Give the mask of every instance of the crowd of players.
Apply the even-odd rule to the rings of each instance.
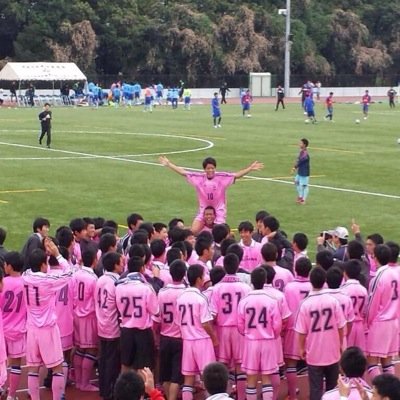
[[[0,385],[4,385],[7,378],[6,362],[10,364],[8,400],[15,399],[21,373],[21,359],[25,357],[29,368],[28,385],[31,399],[39,399],[39,366],[44,365],[51,370],[53,399],[63,398],[67,381],[72,380],[81,391],[99,391],[102,399],[112,399],[114,385],[120,372],[150,367],[163,387],[167,398],[174,400],[181,394],[183,400],[192,400],[195,386],[206,365],[217,360],[228,365],[239,400],[256,400],[258,379],[262,382],[262,400],[277,399],[281,378],[279,372],[287,378],[289,400],[296,399],[298,362],[307,361],[311,400],[331,395],[337,383],[341,353],[345,348],[355,347],[368,358],[368,376],[372,379],[382,373],[394,374],[393,359],[399,352],[400,287],[399,245],[391,241],[385,242],[379,234],[369,235],[364,243],[358,225],[353,221],[351,228],[355,236],[352,241],[345,226],[322,232],[317,239],[316,268],[307,256],[308,237],[303,233],[296,233],[290,241],[280,228],[278,219],[264,211],[257,212],[255,224],[245,220],[238,225],[238,238],[234,238],[228,224],[215,222],[216,212],[211,205],[204,210],[202,230],[195,237],[179,218],[171,220],[169,224],[144,222],[142,215],[132,214],[127,217],[128,234],[118,237],[118,225],[113,221],[78,217],[65,226],[58,227],[53,238],[49,236],[50,222],[42,217],[33,222],[33,232],[20,252],[2,250],[2,292],[0,300],[2,319],[0,339]],[[371,390],[361,376],[348,376],[351,390]],[[89,383],[98,362],[99,388]],[[5,230],[0,230],[0,245],[5,241]]]

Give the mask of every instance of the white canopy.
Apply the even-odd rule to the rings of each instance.
[[[15,81],[65,81],[70,80],[87,81],[86,77],[75,63],[62,63],[40,62],[8,62],[0,72],[0,80]]]

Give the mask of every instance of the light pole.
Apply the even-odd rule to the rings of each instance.
[[[284,86],[285,96],[289,96],[290,84],[290,61],[291,39],[291,35],[290,31],[291,27],[291,0],[286,0],[286,14],[285,12],[286,20],[285,45],[285,49],[284,70]]]

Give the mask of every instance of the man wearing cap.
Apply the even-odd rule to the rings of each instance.
[[[347,252],[348,238],[348,230],[344,227],[339,226],[332,230],[326,231],[326,233],[332,237],[331,242],[333,247],[329,246],[324,247],[325,235],[317,238],[318,247],[317,245],[317,252],[324,250],[328,250],[333,252],[334,259],[341,261],[346,261],[348,258]]]

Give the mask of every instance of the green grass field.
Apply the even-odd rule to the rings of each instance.
[[[142,108],[129,109],[121,108],[53,108],[53,141],[51,150],[38,145],[39,123],[37,119],[38,109],[0,109],[0,159],[1,177],[0,200],[0,225],[7,229],[8,235],[5,245],[9,249],[20,249],[30,232],[33,218],[45,215],[51,222],[51,234],[59,226],[78,216],[104,216],[125,225],[127,214],[139,211],[149,221],[166,221],[178,215],[189,225],[197,208],[194,190],[181,177],[158,165],[158,155],[165,154],[175,163],[184,167],[201,168],[202,159],[211,155],[218,160],[218,170],[239,170],[255,159],[265,163],[264,170],[250,174],[260,179],[242,179],[228,190],[228,222],[234,229],[241,220],[253,220],[257,210],[266,209],[280,220],[281,226],[290,236],[299,230],[308,234],[313,252],[315,238],[320,231],[340,225],[349,227],[354,217],[365,233],[381,232],[387,239],[400,240],[398,216],[400,209],[399,161],[400,147],[397,143],[400,109],[390,110],[386,104],[372,105],[369,120],[363,121],[359,105],[337,104],[335,108],[335,124],[323,121],[324,110],[320,103],[316,108],[319,125],[306,124],[298,103],[289,105],[285,111],[274,112],[273,105],[253,104],[252,119],[243,119],[239,105],[223,106],[223,128],[213,129],[209,105],[193,106],[190,112],[160,106],[151,114],[142,112]],[[289,173],[298,152],[297,143],[301,137],[309,138],[312,174],[311,183],[322,187],[311,187],[309,201],[303,207],[295,204],[296,193]],[[355,119],[361,119],[361,124],[355,124]]]

